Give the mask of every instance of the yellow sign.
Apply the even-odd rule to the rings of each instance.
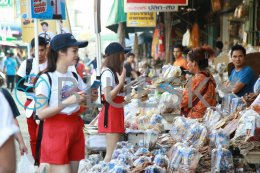
[[[48,42],[57,34],[60,33],[64,33],[68,32],[71,33],[71,30],[68,16],[67,9],[66,12],[66,20],[39,20],[38,18],[38,35],[45,38]],[[20,0],[21,13],[22,35],[22,40],[25,42],[30,43],[33,38],[34,38],[34,19],[31,19],[27,18],[28,14],[27,7],[27,0]]]
[[[156,25],[156,12],[140,12],[136,13],[134,12],[130,12],[132,13],[127,13],[127,27],[155,27]]]

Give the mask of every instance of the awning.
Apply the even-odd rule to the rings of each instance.
[[[0,45],[3,46],[16,47],[18,47],[16,44],[9,41],[0,41]]]
[[[118,27],[119,23],[123,23],[123,24],[125,27],[125,37],[128,38],[129,38],[128,34],[131,33],[147,31],[150,31],[154,29],[153,27],[126,27],[127,15],[124,11],[124,0],[114,0],[114,2],[111,9],[110,14],[108,18],[107,25],[106,27],[112,31],[116,33],[117,33],[118,29]]]

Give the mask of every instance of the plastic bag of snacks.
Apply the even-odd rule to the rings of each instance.
[[[135,167],[140,165],[146,162],[151,162],[151,158],[146,156],[142,156],[140,157],[133,162],[133,164]]]
[[[89,173],[107,173],[109,169],[108,164],[102,161],[103,162],[98,162],[100,163],[96,165],[91,168],[88,172]]]
[[[182,155],[182,159],[178,169],[178,172],[191,172],[189,173],[195,172],[196,169],[200,159],[202,156],[195,148],[189,147],[183,147],[181,150]]]
[[[170,163],[169,168],[171,172],[176,171],[178,170],[181,160],[183,156],[182,149],[183,151],[183,148],[187,147],[187,144],[181,143],[177,142],[179,143],[177,143],[173,146],[172,153],[170,155]]]
[[[82,159],[84,160],[81,160],[79,164],[78,173],[87,173],[89,169],[90,170],[93,166],[90,160],[86,159]]]
[[[229,115],[230,111],[230,107],[231,105],[232,99],[236,97],[236,96],[232,94],[228,94],[224,96],[222,100],[222,110],[225,115]]]
[[[162,121],[163,117],[160,115],[156,114],[152,116],[150,120],[150,124],[154,125],[158,123],[162,123]]]
[[[140,148],[133,154],[136,156],[140,156],[145,155],[150,153],[148,149],[146,148]]]
[[[234,169],[232,153],[228,150],[224,148],[217,148],[219,149],[214,149],[212,150],[211,161],[211,173],[216,173],[223,172],[230,173],[234,173]]]
[[[148,129],[150,120],[150,117],[148,116],[139,116],[136,118],[137,122],[136,120],[138,127],[139,130],[144,130]]]
[[[170,92],[164,92],[161,96],[158,108],[159,112],[163,114],[172,113],[175,109],[176,108],[179,106],[178,103],[179,98],[178,95],[169,93]]]
[[[189,130],[187,131],[187,135],[185,137],[185,142],[186,140],[189,144],[189,145],[194,147],[195,148],[199,148],[203,146],[206,141],[207,134],[207,130],[205,126],[201,124],[194,124],[192,125],[191,125]]]
[[[235,139],[240,136],[253,136],[255,131],[256,125],[257,127],[259,123],[259,117],[258,113],[253,110],[249,109],[249,110],[244,111],[241,118],[240,118],[238,127],[237,128],[234,139]]]
[[[134,156],[132,155],[126,154],[128,153],[122,153],[124,154],[120,154],[117,159],[118,161],[121,165],[125,165],[132,166],[133,164],[133,160]]]
[[[156,165],[152,165],[145,168],[145,173],[166,173],[166,169],[164,169],[161,167]]]
[[[113,169],[109,170],[109,172],[107,173],[130,173],[130,169],[125,167],[126,166],[120,165],[115,165]]]
[[[166,168],[167,169],[169,164],[169,160],[167,156],[166,155],[158,154],[160,155],[156,155],[153,161],[155,165],[159,166],[163,168]]]
[[[228,148],[229,146],[230,140],[229,135],[225,134],[223,130],[224,129],[221,129],[217,130],[213,130],[211,134],[209,135],[210,141],[210,147],[213,148]]]
[[[221,120],[222,116],[221,114],[218,110],[214,110],[214,109],[209,107],[209,109],[208,107],[204,116],[204,120],[205,124],[208,129],[214,129],[216,123]]]
[[[147,130],[144,135],[145,146],[148,148],[154,148],[159,135],[159,132],[154,130]]]
[[[243,110],[241,109],[246,108],[246,104],[243,100],[242,98],[232,98],[230,108],[230,114],[231,114],[237,111],[238,110]]]
[[[187,128],[186,130],[187,123],[186,122],[186,118],[182,117],[176,117],[174,120],[173,126],[170,132],[171,136],[175,141],[180,142],[182,141],[186,133]]]

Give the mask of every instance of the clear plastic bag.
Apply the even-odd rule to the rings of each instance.
[[[122,165],[115,165],[113,169],[112,169],[107,173],[130,173],[130,172],[129,168],[127,168]]]
[[[195,172],[200,159],[202,156],[195,148],[189,147],[185,147],[181,149],[182,157],[181,163],[180,163],[179,167],[178,172],[184,172],[191,173]]]
[[[229,146],[230,140],[229,135],[225,134],[223,130],[224,129],[221,129],[217,130],[213,130],[211,134],[209,135],[210,141],[210,147],[213,148],[228,148]]]
[[[148,149],[153,148],[154,148],[157,140],[159,136],[159,135],[158,131],[152,130],[147,130],[144,135],[145,147],[150,148]]]
[[[136,156],[140,156],[145,155],[149,153],[149,150],[146,148],[139,148],[135,153],[134,155]]]
[[[223,97],[222,102],[222,110],[226,116],[227,115],[230,113],[230,108],[232,100],[232,99],[236,97],[235,95],[231,94],[227,94]]]
[[[232,153],[228,150],[224,148],[220,148],[218,149],[214,149],[212,150],[211,161],[211,173],[217,173],[221,172],[230,173],[234,173],[234,169]]]
[[[159,166],[156,165],[152,165],[145,168],[145,173],[166,173],[166,170]]]
[[[205,126],[201,124],[195,124],[191,125],[189,130],[187,131],[187,135],[185,137],[185,141],[188,142],[189,146],[191,146],[195,148],[199,148],[203,146],[205,144],[207,135],[207,130]]]
[[[243,100],[242,98],[232,98],[230,108],[230,114],[231,114],[237,111],[237,110],[241,110],[245,108],[246,108],[246,104]]]
[[[163,117],[160,115],[156,114],[152,116],[150,120],[150,124],[154,125],[158,123],[162,123],[162,121]]]
[[[181,160],[183,156],[182,149],[183,151],[183,148],[187,147],[187,145],[182,143],[178,143],[180,142],[176,143],[173,147],[172,152],[170,156],[170,163],[169,168],[171,172],[176,171],[178,170]]]
[[[241,118],[240,118],[238,127],[237,128],[234,139],[235,139],[241,136],[249,136],[247,137],[253,136],[255,131],[256,125],[256,119],[260,118],[259,117],[258,113],[257,113],[253,110],[249,109],[249,110],[244,111]]]
[[[140,130],[144,130],[148,129],[148,128],[150,124],[149,125],[150,119],[150,117],[148,116],[138,116],[136,120],[138,121],[136,121],[137,123],[139,131]]]
[[[134,167],[135,166],[136,167],[146,162],[151,162],[151,158],[146,156],[142,156],[138,158],[133,162]]]
[[[172,113],[177,107],[179,107],[178,101],[179,99],[178,95],[169,93],[170,92],[164,92],[161,96],[158,108],[159,112],[162,114]]]
[[[87,173],[93,166],[90,160],[86,159],[82,159],[84,160],[81,160],[79,164],[78,173]]]
[[[34,166],[34,160],[32,156],[33,155],[28,154],[24,154],[23,157],[22,155],[18,164],[17,171],[16,173],[37,173],[39,172],[38,167]]]
[[[216,110],[218,109],[214,110],[214,109],[209,107],[209,109],[208,107],[204,116],[204,120],[205,124],[208,129],[214,129],[216,123],[221,120],[222,116],[220,112],[221,111]]]
[[[89,173],[107,173],[109,169],[108,164],[102,161],[103,162],[100,162],[91,168],[88,172]]]
[[[173,126],[170,132],[171,136],[175,141],[180,142],[182,141],[186,133],[187,128],[186,130],[187,125],[186,118],[182,117],[178,117],[174,118],[174,121]]]
[[[156,155],[153,161],[155,165],[159,166],[163,168],[166,168],[167,169],[169,164],[169,160],[167,156],[166,155],[158,154],[160,155]]]

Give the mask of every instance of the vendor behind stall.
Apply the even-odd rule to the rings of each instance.
[[[203,117],[207,107],[210,106],[215,106],[216,104],[216,93],[215,91],[216,85],[215,81],[213,77],[207,69],[208,65],[208,58],[212,56],[212,50],[209,48],[205,48],[199,47],[201,48],[196,48],[192,50],[188,53],[187,59],[188,63],[187,65],[190,72],[194,74],[195,75],[191,78],[190,78],[183,92],[183,96],[182,100],[181,105],[182,114],[187,117],[194,118],[201,118]]]
[[[240,45],[234,45],[231,50],[231,55],[232,63],[233,63],[235,67],[232,71],[230,77],[229,75],[229,80],[226,85],[230,87],[231,87],[231,92],[235,94],[240,97],[246,94],[247,93],[252,93],[255,81],[255,74],[253,70],[248,66],[246,66],[246,61],[245,59],[246,51],[244,47]]]

